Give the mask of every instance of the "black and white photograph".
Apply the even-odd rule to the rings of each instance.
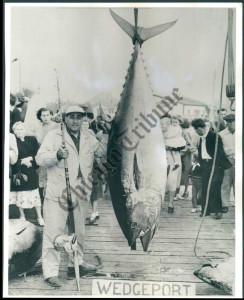
[[[4,198],[3,202],[4,234],[3,295],[7,297],[144,298],[241,298],[243,294],[242,253],[242,224],[242,48],[243,36],[242,3],[132,3],[33,3],[4,3],[4,117]]]

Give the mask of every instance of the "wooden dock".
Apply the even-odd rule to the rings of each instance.
[[[43,279],[41,268],[41,261],[38,262],[32,273],[9,281],[9,295],[39,295],[74,295],[79,296],[92,295],[92,279],[114,279],[136,281],[141,280],[145,281],[195,283],[196,289],[196,295],[202,296],[227,295],[224,291],[215,288],[197,278],[192,274],[211,258],[215,262],[228,257],[224,252],[235,255],[235,207],[230,207],[228,213],[223,215],[222,219],[216,220],[209,216],[205,218],[197,243],[197,254],[200,258],[195,257],[194,246],[198,230],[202,219],[198,213],[191,213],[191,200],[179,200],[174,202],[175,210],[174,214],[168,214],[167,209],[168,201],[164,202],[162,209],[157,231],[150,245],[148,252],[144,252],[138,240],[137,245],[138,251],[131,251],[125,239],[117,222],[110,200],[101,200],[99,204],[100,219],[97,226],[86,226],[87,237],[86,242],[85,260],[96,265],[100,265],[99,271],[95,274],[86,274],[81,277],[81,292],[76,291],[76,279],[66,280],[66,266],[64,253],[60,270],[60,274],[63,284],[61,288],[56,289],[49,286]]]

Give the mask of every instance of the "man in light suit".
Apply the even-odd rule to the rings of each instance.
[[[233,192],[235,193],[235,115],[233,114],[228,114],[228,115],[224,117],[224,119],[227,123],[227,127],[218,134],[222,137],[223,144],[224,150],[226,155],[232,164],[232,166],[224,171],[224,176],[222,185],[221,189],[222,201],[222,207],[223,205],[222,211],[223,213],[227,213],[230,202],[230,198],[231,188],[233,188]]]
[[[76,106],[72,106],[67,109],[65,116],[65,123],[64,134],[66,145],[65,149],[62,146],[62,133],[60,129],[55,129],[47,133],[37,154],[36,161],[38,165],[47,167],[48,178],[43,211],[45,223],[43,235],[43,246],[42,257],[43,275],[48,284],[55,287],[60,287],[61,283],[58,277],[60,260],[60,253],[55,249],[54,244],[55,238],[60,235],[66,234],[66,224],[68,216],[66,193],[66,185],[64,163],[64,159],[67,158],[72,198],[74,210],[74,218],[77,241],[78,258],[80,271],[96,271],[96,267],[83,261],[85,234],[85,221],[88,203],[92,189],[92,181],[91,174],[94,157],[98,148],[99,143],[95,137],[86,130],[82,128],[82,119],[84,115],[84,110],[80,107]]]
[[[221,137],[214,132],[210,130],[206,126],[204,119],[195,119],[192,121],[192,125],[196,132],[200,137],[200,142],[198,147],[198,151],[199,161],[203,171],[202,178],[203,176],[202,189],[202,214],[205,208],[207,195],[207,191],[210,177],[212,169],[215,150],[217,151],[216,158],[215,166],[209,192],[209,199],[206,214],[214,213],[214,219],[222,219],[222,208],[221,189],[221,185],[223,180],[224,174],[224,170],[230,168],[231,164],[226,155],[223,148],[223,143]],[[215,145],[217,136],[218,137],[217,150]]]

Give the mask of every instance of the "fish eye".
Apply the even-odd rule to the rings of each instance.
[[[137,224],[136,222],[132,222],[131,224],[131,228],[135,228]]]

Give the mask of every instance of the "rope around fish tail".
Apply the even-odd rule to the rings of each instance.
[[[209,200],[209,196],[210,188],[211,185],[214,172],[216,163],[217,150],[218,146],[218,140],[219,136],[218,134],[220,126],[220,118],[222,105],[222,101],[223,85],[224,73],[226,57],[227,46],[228,36],[228,32],[227,32],[225,45],[224,56],[222,71],[221,83],[220,98],[219,112],[218,115],[217,131],[215,143],[215,149],[214,154],[213,163],[209,180],[208,184],[206,200],[205,206],[203,214],[202,219],[197,235],[195,242],[194,248],[194,252],[195,256],[199,259],[201,259],[201,257],[197,255],[197,250],[196,250],[198,238],[201,230],[202,224],[203,224],[207,209]],[[231,255],[227,252],[224,252],[229,255]],[[222,250],[221,253],[224,253]],[[211,262],[209,258],[208,260]]]

